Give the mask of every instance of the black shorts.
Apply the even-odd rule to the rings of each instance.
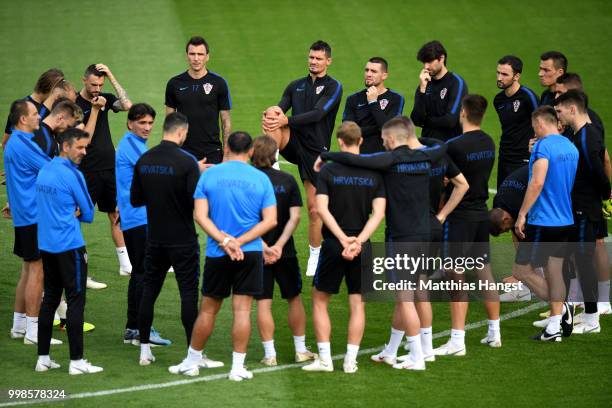
[[[457,257],[483,258],[483,263],[488,264],[490,260],[489,227],[489,220],[483,221],[446,221],[443,226],[443,239],[442,252],[444,257],[459,258]]]
[[[98,206],[99,211],[107,213],[115,212],[117,204],[116,199],[116,187],[115,170],[113,169],[83,173],[87,186],[87,188],[93,204]]]
[[[273,298],[274,286],[275,280],[278,284],[280,289],[282,299],[291,299],[300,294],[302,287],[301,273],[297,257],[281,257],[276,263],[269,265],[264,265],[263,270],[263,292],[254,298],[258,300]]]
[[[202,158],[206,158],[206,163],[209,164],[218,164],[222,162],[223,160],[223,150],[220,148],[217,150],[205,153]]]
[[[343,277],[345,280],[349,294],[361,294],[361,257],[359,256],[350,261],[346,260],[342,256],[343,247],[337,239],[332,238],[323,240],[320,251],[319,260],[313,282],[313,286],[320,291],[330,294],[338,294]]]
[[[14,229],[14,248],[13,253],[21,258],[26,262],[32,262],[41,259],[40,251],[38,247],[37,232],[37,224],[33,224],[28,226],[16,227]]]
[[[525,227],[525,239],[520,241],[515,258],[515,263],[519,265],[531,265],[533,268],[544,267],[548,264],[548,257],[565,258],[567,250],[567,243],[573,226],[554,227],[538,226],[527,224]]]
[[[298,166],[301,181],[309,180],[316,187],[317,175],[313,168],[315,162],[321,152],[314,151],[304,146],[301,140],[304,136],[294,129],[290,129],[290,135],[288,143],[279,153],[290,162]]]
[[[597,222],[595,234],[596,234],[596,239],[603,239],[608,237],[608,224],[606,219],[602,217],[601,221]]]
[[[247,295],[254,296],[262,294],[263,290],[263,259],[262,252],[244,252],[244,259],[241,261],[232,261],[229,256],[215,257],[206,257],[204,271],[202,287],[201,291],[203,296],[221,299],[229,297],[232,293],[238,295]]]

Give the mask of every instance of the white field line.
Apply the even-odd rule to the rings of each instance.
[[[62,402],[69,400],[97,397],[119,394],[166,388],[202,382],[208,382],[227,378],[228,373],[218,373],[194,378],[184,379],[161,383],[140,385],[136,386],[89,392],[84,392],[71,394],[64,399],[45,400],[41,399],[25,401],[13,401],[4,403],[0,403],[0,407],[36,404],[39,403]],[[500,320],[504,321],[518,317],[539,309],[545,306],[546,302],[539,302],[500,316]],[[255,374],[262,373],[273,372],[301,367],[308,363],[294,363],[272,367],[258,368],[251,371]],[[482,320],[477,322],[466,324],[465,330],[471,330],[482,327],[487,325],[487,320]],[[372,348],[359,350],[359,355],[370,354],[381,351],[384,347],[382,346]],[[434,334],[431,338],[436,339],[450,335],[450,330],[445,330]],[[339,360],[344,358],[344,354],[340,354],[332,356],[332,360]]]

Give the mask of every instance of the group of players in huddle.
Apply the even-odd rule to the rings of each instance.
[[[257,301],[257,322],[264,351],[263,365],[277,365],[271,304],[275,281],[288,305],[288,322],[294,338],[296,362],[313,361],[301,368],[307,371],[333,371],[328,304],[345,279],[349,296],[348,338],[343,370],[354,374],[365,322],[360,254],[384,218],[386,243],[422,243],[451,257],[483,257],[488,261],[477,272],[478,279],[494,282],[489,260],[489,236],[512,230],[517,250],[512,280],[520,280],[540,298],[550,302],[549,316],[536,324],[544,330],[533,339],[552,342],[574,333],[599,333],[599,315],[612,313],[609,301],[609,261],[601,240],[608,235],[601,202],[610,198],[610,162],[605,148],[602,121],[588,106],[579,75],[567,72],[567,58],[555,50],[541,55],[539,77],[546,89],[540,98],[520,83],[523,62],[515,56],[504,56],[497,64],[497,85],[501,90],[492,102],[502,124],[499,152],[492,138],[480,129],[489,102],[480,95],[470,94],[463,78],[447,69],[447,52],[438,40],[423,45],[416,57],[423,65],[410,117],[403,116],[404,96],[384,86],[389,67],[384,57],[369,58],[364,70],[365,88],[347,98],[341,127],[336,132],[340,153],[328,151],[342,95],[342,84],[327,74],[332,58],[330,45],[318,40],[309,49],[309,74],[287,85],[279,103],[262,112],[263,135],[253,140],[247,132],[232,132],[230,90],[224,78],[208,70],[209,46],[202,37],[192,37],[185,46],[189,70],[169,80],[165,97],[166,113],[161,144],[146,150],[157,112],[147,103],[133,104],[108,67],[100,63],[86,68],[80,93],[54,68],[42,74],[33,94],[12,104],[3,144],[9,205],[2,211],[15,225],[15,253],[25,261],[17,288],[12,336],[38,346],[37,372],[60,367],[49,355],[50,345],[62,342],[51,337],[54,316],[66,293],[65,324],[70,344],[70,375],[103,371],[83,358],[85,289],[107,287],[88,278],[87,254],[79,222],[93,222],[94,206],[108,215],[122,275],[130,275],[124,343],[140,344],[140,365],[147,366],[156,361],[150,346],[171,344],[152,328],[154,305],[169,270],[175,272],[181,299],[181,319],[189,346],[186,358],[168,371],[194,377],[200,369],[223,366],[203,353],[223,300],[231,295],[234,318],[231,381],[253,378],[244,365],[250,333],[252,299]],[[465,324],[468,308],[466,292],[451,293],[451,338],[435,350],[432,341],[432,308],[426,293],[398,292],[389,341],[372,359],[400,369],[422,370],[438,356],[465,356]],[[305,347],[306,315],[301,297],[302,279],[292,236],[299,223],[302,198],[293,176],[279,170],[279,154],[298,167],[306,194],[310,251],[306,274],[313,277],[313,318],[318,354]],[[483,292],[489,330],[480,343],[501,348],[499,292],[491,289]],[[127,130],[115,153],[108,122],[108,111],[127,111]],[[208,235],[199,309],[200,254],[194,219]],[[497,156],[498,192],[491,210],[487,209],[488,182]],[[465,274],[444,270],[444,278],[463,283]],[[439,279],[440,271],[423,270],[418,279]],[[100,92],[107,77],[118,95]],[[409,354],[398,357],[398,350],[405,335]],[[586,312],[574,316],[575,304],[582,303]]]

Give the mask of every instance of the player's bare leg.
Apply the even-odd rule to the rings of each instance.
[[[322,238],[322,221],[316,208],[316,189],[310,180],[304,180],[304,187],[306,192],[309,222],[308,227],[308,234],[310,249],[309,247],[310,252],[307,267],[306,276],[314,276],[317,268]]]
[[[25,335],[26,329],[26,300],[25,290],[28,277],[28,272],[27,263],[23,262],[19,279],[15,291],[14,314],[13,325],[11,331],[11,337],[16,338],[21,338]]]
[[[499,292],[496,290],[483,290],[484,303],[488,318],[488,327],[487,336],[481,340],[481,344],[487,344],[492,347],[501,347],[500,313],[500,309]],[[478,278],[481,282],[486,281],[492,283],[496,282],[492,272],[490,264],[485,264],[483,268],[477,270],[477,274]]]

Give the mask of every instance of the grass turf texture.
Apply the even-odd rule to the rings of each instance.
[[[211,45],[210,69],[223,75],[229,83],[233,101],[233,128],[258,133],[262,109],[277,102],[287,82],[306,74],[306,57],[309,44],[320,37],[332,44],[334,61],[329,73],[343,83],[344,98],[362,88],[362,70],[367,58],[379,54],[390,61],[390,77],[386,84],[407,97],[404,113],[409,115],[421,65],[414,58],[419,45],[434,38],[441,40],[449,52],[449,69],[462,75],[472,92],[483,94],[491,102],[495,92],[495,65],[503,54],[518,54],[525,63],[523,84],[541,93],[536,73],[540,52],[557,48],[569,56],[570,70],[582,74],[591,105],[607,124],[612,123],[609,75],[612,7],[607,1],[559,2],[553,7],[547,4],[442,1],[432,4],[393,1],[380,4],[362,1],[338,2],[188,1],[112,2],[30,1],[5,2],[0,11],[1,87],[0,118],[6,118],[10,101],[29,93],[39,73],[52,66],[60,67],[78,88],[83,67],[99,61],[108,65],[135,102],[147,101],[160,113],[150,147],[160,140],[165,81],[186,69],[183,47],[189,35],[203,34]],[[612,399],[610,373],[610,317],[603,317],[603,334],[583,337],[577,335],[559,344],[535,344],[526,337],[536,331],[531,325],[535,313],[502,323],[504,348],[495,350],[477,344],[486,331],[484,327],[467,332],[467,358],[440,358],[421,373],[402,372],[371,363],[366,356],[360,356],[360,371],[352,376],[341,374],[339,361],[333,374],[304,373],[296,368],[256,375],[252,381],[236,384],[223,380],[65,402],[69,406],[84,404],[111,406],[157,406],[193,402],[219,405],[288,406],[380,405],[447,406],[609,406]],[[138,348],[122,344],[128,279],[120,276],[105,214],[97,213],[93,225],[83,227],[90,259],[89,274],[109,284],[109,290],[88,292],[86,319],[98,325],[94,332],[85,335],[85,357],[105,368],[104,374],[76,377],[67,377],[67,344],[52,348],[52,357],[63,365],[62,369],[44,374],[34,373],[36,349],[0,335],[0,390],[63,388],[70,394],[182,380],[167,373],[167,366],[178,363],[185,355],[184,332],[180,324],[176,284],[171,274],[156,305],[155,326],[175,343],[169,348],[153,349],[158,362],[147,368],[138,367]],[[2,332],[8,333],[13,309],[14,289],[21,262],[12,254],[13,230],[9,221],[0,221],[0,311]],[[231,309],[224,305],[207,350],[210,356],[226,361],[226,369],[202,370],[201,376],[225,372],[231,362]],[[368,304],[368,320],[362,348],[380,346],[387,340],[392,304]],[[331,300],[330,311],[333,327],[332,354],[345,352],[347,307],[344,293]],[[286,324],[286,304],[276,298],[274,312],[277,325],[276,342],[279,364],[292,363],[293,345]],[[258,368],[263,351],[254,325],[247,361],[250,368]],[[447,304],[434,304],[434,333],[450,327]],[[306,212],[295,237],[303,268],[307,257]],[[126,113],[109,115],[116,144],[125,130]],[[483,126],[497,141],[500,133],[497,117],[490,106]],[[482,305],[472,304],[469,321],[486,319]],[[310,279],[304,278],[304,300],[310,317]],[[316,346],[309,318],[306,341]],[[505,304],[502,313],[524,306]],[[0,201],[6,202],[6,189],[0,189]],[[66,343],[66,334],[53,332]],[[509,265],[495,275],[508,274]],[[297,175],[294,167],[283,168]]]

